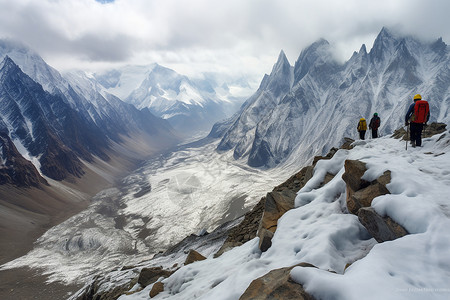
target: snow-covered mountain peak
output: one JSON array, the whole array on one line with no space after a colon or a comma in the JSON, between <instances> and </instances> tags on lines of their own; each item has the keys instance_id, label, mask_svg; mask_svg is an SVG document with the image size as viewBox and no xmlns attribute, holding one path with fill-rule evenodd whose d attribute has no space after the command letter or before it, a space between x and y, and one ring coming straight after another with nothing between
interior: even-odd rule
<instances>
[{"instance_id":1,"label":"snow-covered mountain peak","mask_svg":"<svg viewBox=\"0 0 450 300\"><path fill-rule=\"evenodd\" d=\"M271 75L274 74L281 72L285 72L287 68L289 68L291 67L289 62L283 50L281 50L276 63L274 65L272 69Z\"/></svg>"},{"instance_id":2,"label":"snow-covered mountain peak","mask_svg":"<svg viewBox=\"0 0 450 300\"><path fill-rule=\"evenodd\" d=\"M3 70L5 67L5 70L8 70L12 68L16 68L17 66L11 58L7 55L6 55L2 61L0 63L0 70Z\"/></svg>"},{"instance_id":3,"label":"snow-covered mountain peak","mask_svg":"<svg viewBox=\"0 0 450 300\"><path fill-rule=\"evenodd\" d=\"M34 51L19 42L11 40L0 39L0 58L9 55L13 60L21 69L25 73L35 81L41 84L46 91L54 92L67 85L65 81L58 71L50 66Z\"/></svg>"},{"instance_id":4,"label":"snow-covered mountain peak","mask_svg":"<svg viewBox=\"0 0 450 300\"><path fill-rule=\"evenodd\" d=\"M299 82L309 71L314 65L327 63L328 62L335 62L332 54L330 45L328 41L324 39L320 39L312 44L308 47L301 51L300 55L295 63L294 68L294 79L295 83Z\"/></svg>"}]
</instances>

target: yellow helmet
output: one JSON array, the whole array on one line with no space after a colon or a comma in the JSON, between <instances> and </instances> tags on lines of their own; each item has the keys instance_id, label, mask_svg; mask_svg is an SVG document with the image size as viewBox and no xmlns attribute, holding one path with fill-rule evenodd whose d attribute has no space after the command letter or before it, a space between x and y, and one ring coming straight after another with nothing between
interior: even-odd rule
<instances>
[{"instance_id":1,"label":"yellow helmet","mask_svg":"<svg viewBox=\"0 0 450 300\"><path fill-rule=\"evenodd\" d=\"M366 119L362 118L359 120L362 121Z\"/></svg>"},{"instance_id":2,"label":"yellow helmet","mask_svg":"<svg viewBox=\"0 0 450 300\"><path fill-rule=\"evenodd\" d=\"M422 98L423 97L419 94L416 94L413 99L416 100L421 100Z\"/></svg>"}]
</instances>

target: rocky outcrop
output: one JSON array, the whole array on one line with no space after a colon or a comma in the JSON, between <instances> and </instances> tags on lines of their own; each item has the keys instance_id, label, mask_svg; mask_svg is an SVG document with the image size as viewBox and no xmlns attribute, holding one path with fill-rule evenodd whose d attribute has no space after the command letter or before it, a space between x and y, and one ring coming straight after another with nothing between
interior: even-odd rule
<instances>
[{"instance_id":1,"label":"rocky outcrop","mask_svg":"<svg viewBox=\"0 0 450 300\"><path fill-rule=\"evenodd\" d=\"M151 268L143 268L140 273L138 278L138 282L141 286L145 287L155 282L160 278L162 277L166 278L173 274L173 271L169 271L165 270L161 267L155 267Z\"/></svg>"},{"instance_id":2,"label":"rocky outcrop","mask_svg":"<svg viewBox=\"0 0 450 300\"><path fill-rule=\"evenodd\" d=\"M389 194L389 190L385 187L390 181L391 178L390 171L386 171L382 176L371 182L361 179L367 169L365 163L355 160L346 160L344 165L345 169L345 172L342 177L347 185L347 205L349 212L356 214L361 207L369 207L373 199L382 195Z\"/></svg>"},{"instance_id":3,"label":"rocky outcrop","mask_svg":"<svg viewBox=\"0 0 450 300\"><path fill-rule=\"evenodd\" d=\"M271 246L271 241L276 230L278 221L287 211L294 208L296 193L312 178L315 165L320 160L331 159L339 149L333 147L326 156L318 156L314 157L312 165L302 168L300 172L297 173L282 184L274 188L272 192L268 193L265 198L263 203L264 207L262 217L258 229L257 235L259 238L259 247L262 252L267 251ZM334 178L334 174L326 174L320 186L322 186L330 181ZM347 142L351 142L349 138Z\"/></svg>"},{"instance_id":4,"label":"rocky outcrop","mask_svg":"<svg viewBox=\"0 0 450 300\"><path fill-rule=\"evenodd\" d=\"M291 267L282 268L273 270L261 277L254 280L249 286L239 299L240 300L250 300L287 299L312 300L315 299L305 291L302 286L291 279L290 273L293 268L298 266L303 267L314 267L312 264L302 263Z\"/></svg>"},{"instance_id":5,"label":"rocky outcrop","mask_svg":"<svg viewBox=\"0 0 450 300\"><path fill-rule=\"evenodd\" d=\"M395 222L388 216L382 217L376 213L372 207L365 207L358 210L358 217L360 221L372 235L379 243L396 239L404 236L409 233L400 225Z\"/></svg>"},{"instance_id":6,"label":"rocky outcrop","mask_svg":"<svg viewBox=\"0 0 450 300\"><path fill-rule=\"evenodd\" d=\"M342 177L346 183L347 199L347 207L350 213L357 215L361 223L378 242L382 242L395 239L403 236L409 233L404 228L395 222L389 217L383 217L377 214L375 210L371 206L373 199L382 195L391 194L386 186L391 181L391 175L390 171L386 171L378 178L370 182L362 178L367 169L365 163L355 160L346 160L344 165L345 171Z\"/></svg>"},{"instance_id":7,"label":"rocky outcrop","mask_svg":"<svg viewBox=\"0 0 450 300\"><path fill-rule=\"evenodd\" d=\"M187 257L184 263L184 265L187 265L197 261L205 260L207 258L205 257L196 251L192 249L189 252Z\"/></svg>"}]
</instances>

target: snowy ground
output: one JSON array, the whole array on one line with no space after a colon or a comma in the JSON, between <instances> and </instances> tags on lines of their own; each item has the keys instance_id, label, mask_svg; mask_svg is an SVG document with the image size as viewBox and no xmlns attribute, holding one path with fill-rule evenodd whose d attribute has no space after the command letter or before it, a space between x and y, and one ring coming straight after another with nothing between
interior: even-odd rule
<instances>
[{"instance_id":1,"label":"snowy ground","mask_svg":"<svg viewBox=\"0 0 450 300\"><path fill-rule=\"evenodd\" d=\"M212 255L207 259L181 268L169 278L163 280L165 290L153 299L238 299L252 281L273 269L294 265L303 262L311 263L319 268L294 268L291 274L296 281L304 285L307 291L318 299L450 299L450 136L448 132L424 140L424 147L405 149L405 142L384 137L376 140L358 141L353 151L339 150L331 160L318 162L312 179L298 194L296 201L297 208L286 213L280 220L270 249L264 253L259 252L257 238L214 259ZM356 159L366 162L369 168L364 177L369 180L374 179L387 170L391 171L392 179L388 187L391 193L374 199L373 206L379 214L388 215L408 230L410 234L397 240L379 244L371 238L354 215L346 213L345 195L345 184L341 177L344 171L345 159ZM119 300L147 299L152 285L133 295L122 295ZM337 174L333 180L321 188L317 188L327 172Z\"/></svg>"},{"instance_id":2,"label":"snowy ground","mask_svg":"<svg viewBox=\"0 0 450 300\"><path fill-rule=\"evenodd\" d=\"M150 160L138 170L126 177L119 186L102 191L95 196L92 204L89 208L46 232L36 243L34 249L25 256L0 267L5 269L26 266L42 269L54 281L58 280L70 283L84 282L88 276L108 272L112 269L125 265L133 265L150 258L154 254L180 241L187 236L198 233L203 230L211 231L221 223L236 218L255 205L257 201L274 187L289 177L295 171L281 170L273 170L265 171L249 168L244 161L236 161L230 157L232 153L218 154L215 150L217 142L200 145L194 145L182 147L173 153Z\"/></svg>"}]
</instances>

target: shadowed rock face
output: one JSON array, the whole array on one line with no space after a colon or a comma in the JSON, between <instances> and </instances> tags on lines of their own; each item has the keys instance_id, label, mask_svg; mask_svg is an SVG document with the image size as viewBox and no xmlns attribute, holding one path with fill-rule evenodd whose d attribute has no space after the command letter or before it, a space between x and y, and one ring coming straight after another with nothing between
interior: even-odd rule
<instances>
[{"instance_id":1,"label":"shadowed rock face","mask_svg":"<svg viewBox=\"0 0 450 300\"><path fill-rule=\"evenodd\" d=\"M379 243L396 239L404 236L409 233L401 226L395 222L389 217L382 217L376 213L374 209L370 207L364 207L358 210L358 217L360 221L372 235Z\"/></svg>"},{"instance_id":2,"label":"shadowed rock face","mask_svg":"<svg viewBox=\"0 0 450 300\"><path fill-rule=\"evenodd\" d=\"M142 269L138 278L138 283L145 287L155 282L161 277L169 277L173 272L165 270L160 267L155 267L151 268L144 268Z\"/></svg>"},{"instance_id":3,"label":"shadowed rock face","mask_svg":"<svg viewBox=\"0 0 450 300\"><path fill-rule=\"evenodd\" d=\"M11 139L4 133L0 133L0 173L0 184L10 183L15 185L29 187L29 186L38 187L42 184L48 185L47 181L42 177L32 163L24 158L18 151Z\"/></svg>"}]
</instances>

